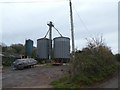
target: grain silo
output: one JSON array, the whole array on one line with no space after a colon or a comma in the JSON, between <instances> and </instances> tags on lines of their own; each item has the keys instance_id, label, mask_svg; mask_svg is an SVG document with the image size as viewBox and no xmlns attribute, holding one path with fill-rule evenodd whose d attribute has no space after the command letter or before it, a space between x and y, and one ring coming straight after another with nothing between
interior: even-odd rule
<instances>
[{"instance_id":1,"label":"grain silo","mask_svg":"<svg viewBox=\"0 0 120 90\"><path fill-rule=\"evenodd\" d=\"M54 59L61 62L68 62L70 59L70 38L66 37L57 37L53 39L54 45Z\"/></svg>"},{"instance_id":2,"label":"grain silo","mask_svg":"<svg viewBox=\"0 0 120 90\"><path fill-rule=\"evenodd\" d=\"M26 40L25 45L25 55L31 57L32 55L33 45L33 41L31 39L27 39L29 40Z\"/></svg>"},{"instance_id":3,"label":"grain silo","mask_svg":"<svg viewBox=\"0 0 120 90\"><path fill-rule=\"evenodd\" d=\"M44 60L49 58L49 39L45 38L40 38L42 39L37 39L37 56L39 59L43 59Z\"/></svg>"}]
</instances>

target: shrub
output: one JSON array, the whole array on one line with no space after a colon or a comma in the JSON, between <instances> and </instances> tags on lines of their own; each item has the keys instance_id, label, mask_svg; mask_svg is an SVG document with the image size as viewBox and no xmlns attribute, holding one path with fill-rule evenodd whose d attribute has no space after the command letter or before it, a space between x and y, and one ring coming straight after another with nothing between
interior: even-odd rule
<instances>
[{"instance_id":1,"label":"shrub","mask_svg":"<svg viewBox=\"0 0 120 90\"><path fill-rule=\"evenodd\" d=\"M120 62L120 54L116 54L115 57L118 62Z\"/></svg>"},{"instance_id":2,"label":"shrub","mask_svg":"<svg viewBox=\"0 0 120 90\"><path fill-rule=\"evenodd\" d=\"M102 80L111 75L117 70L117 66L116 61L113 54L112 53L109 47L108 47L102 42L102 38L100 41L98 39L92 38L92 39L88 41L88 44L86 48L83 48L82 52L80 53L76 53L75 56L75 61L74 61L71 63L72 67L71 71L72 73L72 79L76 79L74 80L78 82L83 82L85 84L92 84L92 82L97 81L98 81Z\"/></svg>"},{"instance_id":3,"label":"shrub","mask_svg":"<svg viewBox=\"0 0 120 90\"><path fill-rule=\"evenodd\" d=\"M14 62L16 58L10 57L2 57L2 65L5 66L11 66L13 62Z\"/></svg>"}]
</instances>

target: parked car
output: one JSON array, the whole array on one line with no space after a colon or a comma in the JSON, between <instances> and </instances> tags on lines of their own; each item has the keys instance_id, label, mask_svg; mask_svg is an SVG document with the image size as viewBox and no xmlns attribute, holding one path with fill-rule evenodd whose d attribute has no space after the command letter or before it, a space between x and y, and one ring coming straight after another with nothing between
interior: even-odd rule
<instances>
[{"instance_id":1,"label":"parked car","mask_svg":"<svg viewBox=\"0 0 120 90\"><path fill-rule=\"evenodd\" d=\"M16 59L13 63L12 65L13 69L21 69L19 70L26 68L24 67L29 67L33 66L37 64L37 61L35 59L31 58L26 58L24 59Z\"/></svg>"}]
</instances>

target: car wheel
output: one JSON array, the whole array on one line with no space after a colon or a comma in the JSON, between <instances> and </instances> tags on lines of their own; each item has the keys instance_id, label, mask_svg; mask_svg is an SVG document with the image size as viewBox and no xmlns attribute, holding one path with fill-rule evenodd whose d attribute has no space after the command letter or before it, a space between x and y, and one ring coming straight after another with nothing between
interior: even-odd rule
<instances>
[{"instance_id":1,"label":"car wheel","mask_svg":"<svg viewBox=\"0 0 120 90\"><path fill-rule=\"evenodd\" d=\"M24 69L24 65L23 64L19 64L17 67L17 69L21 70Z\"/></svg>"},{"instance_id":2,"label":"car wheel","mask_svg":"<svg viewBox=\"0 0 120 90\"><path fill-rule=\"evenodd\" d=\"M28 67L31 68L31 65Z\"/></svg>"}]
</instances>

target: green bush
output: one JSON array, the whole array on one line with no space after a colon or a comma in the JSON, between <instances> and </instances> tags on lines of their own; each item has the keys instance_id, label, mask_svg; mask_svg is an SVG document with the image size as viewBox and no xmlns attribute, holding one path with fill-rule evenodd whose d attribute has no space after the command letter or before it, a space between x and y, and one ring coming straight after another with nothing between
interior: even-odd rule
<instances>
[{"instance_id":1,"label":"green bush","mask_svg":"<svg viewBox=\"0 0 120 90\"><path fill-rule=\"evenodd\" d=\"M11 66L13 62L14 62L16 58L10 57L2 57L2 65L5 66Z\"/></svg>"},{"instance_id":2,"label":"green bush","mask_svg":"<svg viewBox=\"0 0 120 90\"><path fill-rule=\"evenodd\" d=\"M116 54L115 57L118 62L120 62L120 54Z\"/></svg>"},{"instance_id":3,"label":"green bush","mask_svg":"<svg viewBox=\"0 0 120 90\"><path fill-rule=\"evenodd\" d=\"M89 41L87 47L83 49L81 53L76 53L75 56L75 60L71 63L72 67L71 71L72 73L72 79L76 79L74 80L78 82L83 82L83 84L92 84L92 82L100 81L108 77L109 76L115 74L113 73L117 71L117 63L114 57L114 56L111 51L108 47L103 44L105 43L99 42L99 41L94 39L94 42L90 41L90 43Z\"/></svg>"}]
</instances>

